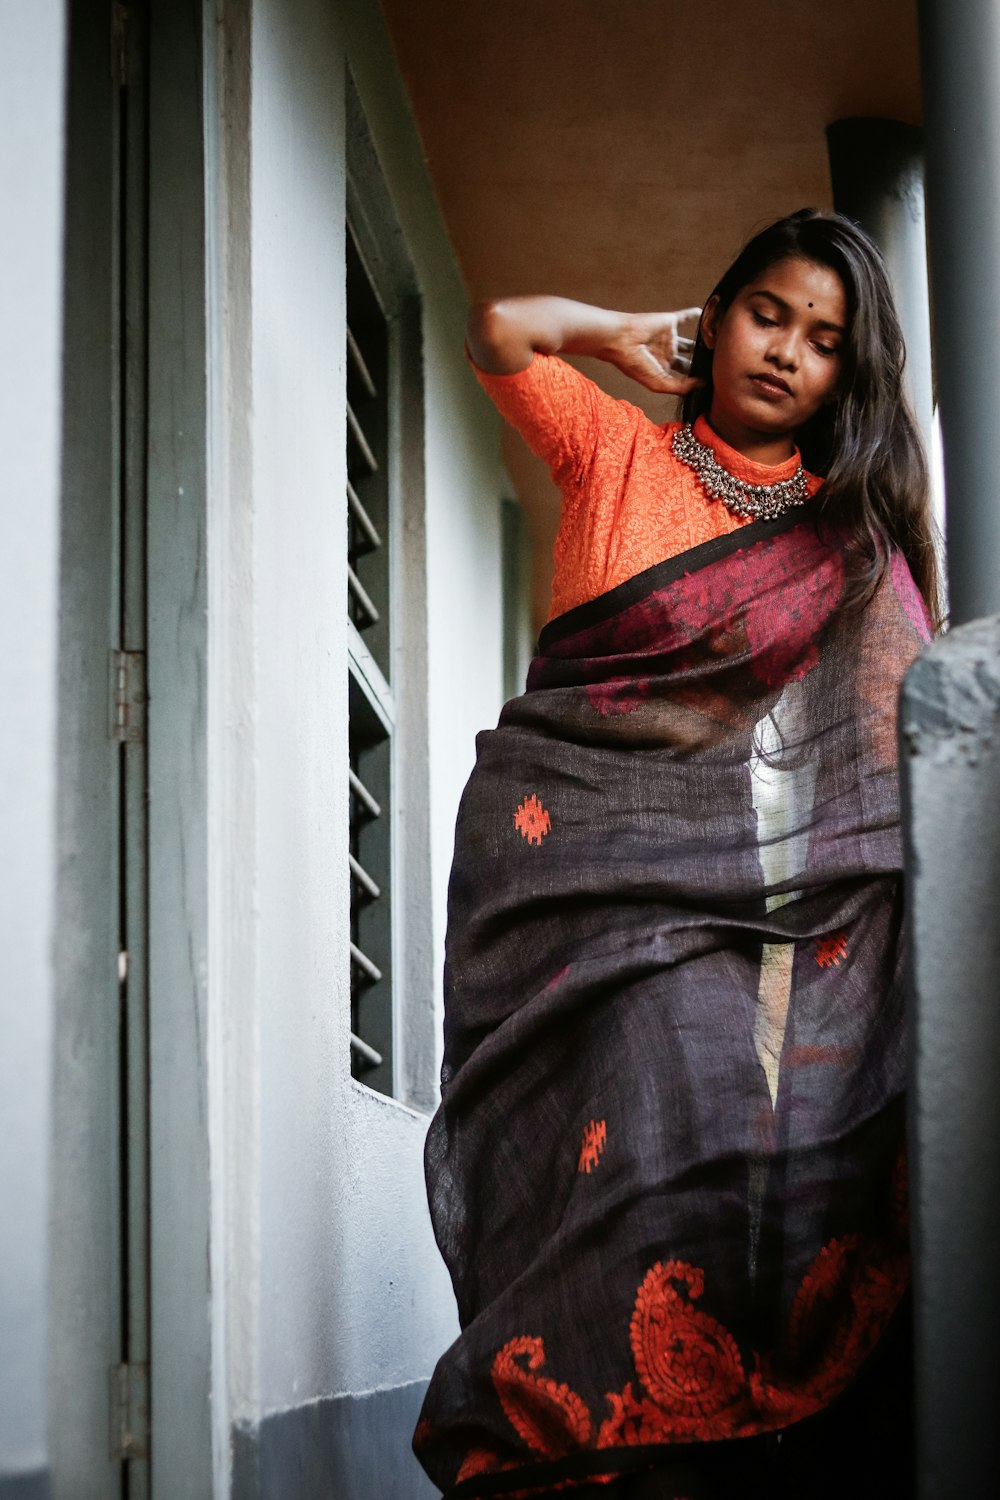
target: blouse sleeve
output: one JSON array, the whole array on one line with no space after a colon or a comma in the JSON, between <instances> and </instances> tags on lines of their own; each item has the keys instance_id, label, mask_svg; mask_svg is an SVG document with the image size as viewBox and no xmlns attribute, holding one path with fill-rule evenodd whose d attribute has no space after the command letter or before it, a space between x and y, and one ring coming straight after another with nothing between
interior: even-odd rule
<instances>
[{"instance_id":1,"label":"blouse sleeve","mask_svg":"<svg viewBox=\"0 0 1000 1500\"><path fill-rule=\"evenodd\" d=\"M585 483L599 443L607 444L608 434L620 424L615 419L627 404L617 400L559 357L536 353L527 368L514 374L496 375L482 371L470 360L477 379L504 418L521 434L530 449L546 462L557 485L563 490Z\"/></svg>"}]
</instances>

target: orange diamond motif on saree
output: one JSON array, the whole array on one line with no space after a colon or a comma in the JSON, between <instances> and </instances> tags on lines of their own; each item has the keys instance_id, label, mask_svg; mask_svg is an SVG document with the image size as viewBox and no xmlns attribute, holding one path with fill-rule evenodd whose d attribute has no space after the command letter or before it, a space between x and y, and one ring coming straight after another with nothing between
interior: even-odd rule
<instances>
[{"instance_id":1,"label":"orange diamond motif on saree","mask_svg":"<svg viewBox=\"0 0 1000 1500\"><path fill-rule=\"evenodd\" d=\"M815 947L815 958L818 965L824 968L837 967L846 955L847 951L847 935L845 931L838 931L816 939Z\"/></svg>"},{"instance_id":2,"label":"orange diamond motif on saree","mask_svg":"<svg viewBox=\"0 0 1000 1500\"><path fill-rule=\"evenodd\" d=\"M589 1174L597 1166L607 1140L607 1132L606 1121L602 1120L597 1122L591 1120L584 1129L578 1164L578 1172Z\"/></svg>"},{"instance_id":3,"label":"orange diamond motif on saree","mask_svg":"<svg viewBox=\"0 0 1000 1500\"><path fill-rule=\"evenodd\" d=\"M514 816L514 825L529 844L541 845L544 838L551 830L551 819L549 814L541 804L536 794L532 793L524 799L518 807Z\"/></svg>"}]
</instances>

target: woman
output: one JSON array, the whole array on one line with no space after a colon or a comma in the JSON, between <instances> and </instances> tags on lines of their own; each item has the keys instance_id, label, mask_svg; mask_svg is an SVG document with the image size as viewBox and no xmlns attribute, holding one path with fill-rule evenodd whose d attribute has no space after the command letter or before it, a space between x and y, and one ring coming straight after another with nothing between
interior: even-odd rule
<instances>
[{"instance_id":1,"label":"woman","mask_svg":"<svg viewBox=\"0 0 1000 1500\"><path fill-rule=\"evenodd\" d=\"M908 1493L903 1299L907 1288L895 697L903 674L928 637L937 610L925 464L902 390L903 344L879 252L848 219L802 210L753 238L707 300L694 347L679 335L685 314L623 315L551 298L512 299L473 310L467 343L481 384L550 468L564 495L550 618L526 688L485 736L460 811L450 895L442 1104L428 1135L427 1169L434 1228L454 1281L463 1332L435 1370L414 1447L448 1496L587 1494L670 1497ZM604 357L651 389L684 396L684 422L658 426L554 357L563 352Z\"/></svg>"}]
</instances>

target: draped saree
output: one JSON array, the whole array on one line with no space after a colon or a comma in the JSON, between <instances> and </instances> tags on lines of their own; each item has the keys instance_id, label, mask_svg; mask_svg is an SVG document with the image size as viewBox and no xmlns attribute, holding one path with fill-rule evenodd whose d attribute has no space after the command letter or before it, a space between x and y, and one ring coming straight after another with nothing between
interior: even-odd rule
<instances>
[{"instance_id":1,"label":"draped saree","mask_svg":"<svg viewBox=\"0 0 1000 1500\"><path fill-rule=\"evenodd\" d=\"M477 762L461 802L449 899L442 1101L427 1138L426 1162L433 1226L454 1285L463 1332L436 1367L413 1444L426 1470L449 1497L513 1495L617 1475L681 1450L781 1429L826 1407L867 1363L907 1285L896 699L901 677L929 635L926 613L902 556L893 554L876 594L862 610L841 606L845 584L843 544L796 510L697 547L560 616L544 629L525 691L477 741Z\"/></svg>"}]
</instances>

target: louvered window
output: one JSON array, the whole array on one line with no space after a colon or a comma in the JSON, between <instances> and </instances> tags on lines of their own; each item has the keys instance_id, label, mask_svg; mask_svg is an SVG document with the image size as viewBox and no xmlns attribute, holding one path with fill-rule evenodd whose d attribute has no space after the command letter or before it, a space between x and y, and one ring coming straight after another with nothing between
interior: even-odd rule
<instances>
[{"instance_id":1,"label":"louvered window","mask_svg":"<svg viewBox=\"0 0 1000 1500\"><path fill-rule=\"evenodd\" d=\"M347 240L347 445L349 728L350 751L351 1021L352 1074L382 1092L392 1092L392 812L392 772L395 707L391 680L390 535L392 412L392 329L354 228L349 221Z\"/></svg>"}]
</instances>

